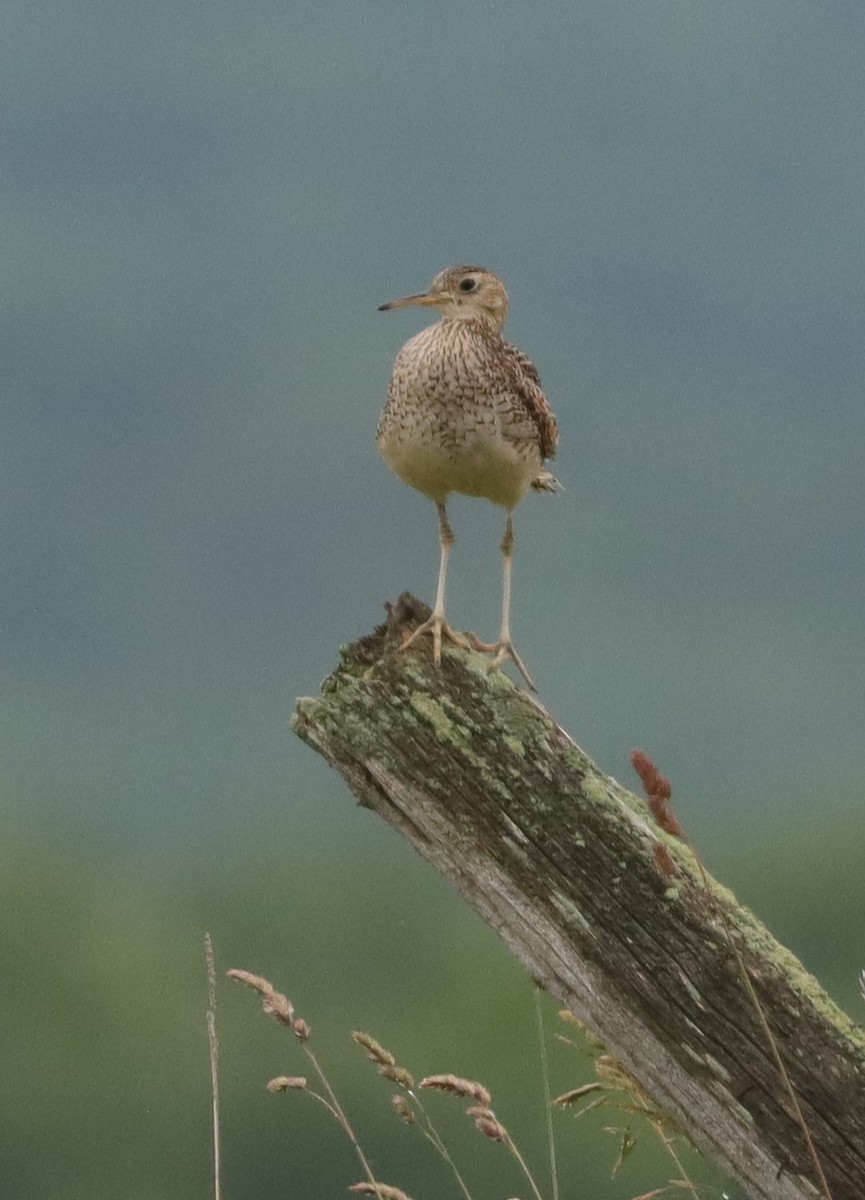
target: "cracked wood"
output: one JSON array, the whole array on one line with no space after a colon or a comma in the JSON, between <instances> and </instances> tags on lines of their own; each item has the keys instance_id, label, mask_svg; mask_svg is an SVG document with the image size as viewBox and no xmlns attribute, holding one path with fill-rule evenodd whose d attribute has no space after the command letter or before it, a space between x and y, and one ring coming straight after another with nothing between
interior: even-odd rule
<instances>
[{"instance_id":1,"label":"cracked wood","mask_svg":"<svg viewBox=\"0 0 865 1200\"><path fill-rule=\"evenodd\" d=\"M299 699L293 721L296 732L342 774L359 801L395 827L482 914L539 983L574 1012L702 1149L758 1200L808 1200L819 1195L799 1128L790 1115L783 1087L718 917L722 905L776 1038L836 1200L861 1200L865 1194L865 1038L802 966L731 893L710 879L708 894L693 856L682 843L659 830L643 802L597 768L545 709L475 653L449 647L439 670L431 665L427 644L401 654L397 647L430 610L405 594L375 632L343 650L341 665L324 683L320 697Z\"/></svg>"}]
</instances>

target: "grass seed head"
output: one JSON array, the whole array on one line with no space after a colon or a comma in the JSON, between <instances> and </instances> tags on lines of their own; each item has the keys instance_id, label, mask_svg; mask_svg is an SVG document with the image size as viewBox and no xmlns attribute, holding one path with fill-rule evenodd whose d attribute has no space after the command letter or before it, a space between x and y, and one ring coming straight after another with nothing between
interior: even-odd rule
<instances>
[{"instance_id":1,"label":"grass seed head","mask_svg":"<svg viewBox=\"0 0 865 1200\"><path fill-rule=\"evenodd\" d=\"M273 1093L291 1090L305 1090L307 1086L307 1078L298 1076L283 1076L276 1076L268 1082L266 1086L268 1091Z\"/></svg>"},{"instance_id":2,"label":"grass seed head","mask_svg":"<svg viewBox=\"0 0 865 1200\"><path fill-rule=\"evenodd\" d=\"M363 1181L347 1188L351 1193L375 1195L384 1200L411 1200L405 1192L395 1187L378 1182Z\"/></svg>"},{"instance_id":3,"label":"grass seed head","mask_svg":"<svg viewBox=\"0 0 865 1200\"><path fill-rule=\"evenodd\" d=\"M489 1107L491 1103L491 1096L488 1090L479 1082L470 1080L451 1074L441 1074L426 1077L420 1081L420 1088L429 1088L442 1091L468 1099L473 1099L483 1106Z\"/></svg>"},{"instance_id":4,"label":"grass seed head","mask_svg":"<svg viewBox=\"0 0 865 1200\"><path fill-rule=\"evenodd\" d=\"M391 1102L395 1112L407 1125L411 1125L415 1123L414 1113L408 1101L403 1094L399 1093L391 1096Z\"/></svg>"},{"instance_id":5,"label":"grass seed head","mask_svg":"<svg viewBox=\"0 0 865 1200\"><path fill-rule=\"evenodd\" d=\"M362 1031L353 1031L351 1035L354 1041L366 1050L370 1060L382 1066L388 1066L392 1067L396 1065L396 1059L391 1053L381 1046L379 1042L369 1034Z\"/></svg>"},{"instance_id":6,"label":"grass seed head","mask_svg":"<svg viewBox=\"0 0 865 1200\"><path fill-rule=\"evenodd\" d=\"M265 978L241 969L230 969L227 973L228 977L246 985L259 993L262 998L262 1007L265 1014L271 1016L279 1023L292 1029L297 1033L296 1025L305 1025L302 1019L296 1018L293 1005L285 995L277 991L271 982Z\"/></svg>"},{"instance_id":7,"label":"grass seed head","mask_svg":"<svg viewBox=\"0 0 865 1200\"><path fill-rule=\"evenodd\" d=\"M398 1065L383 1065L378 1068L379 1074L383 1077L396 1083L407 1090L412 1090L414 1087L414 1078L408 1070Z\"/></svg>"}]
</instances>

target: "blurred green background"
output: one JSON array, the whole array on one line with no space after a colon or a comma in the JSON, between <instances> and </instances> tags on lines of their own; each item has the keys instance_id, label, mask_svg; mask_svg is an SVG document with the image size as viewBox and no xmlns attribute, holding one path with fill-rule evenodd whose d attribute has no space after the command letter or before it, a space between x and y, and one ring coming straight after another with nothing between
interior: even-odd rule
<instances>
[{"instance_id":1,"label":"blurred green background","mask_svg":"<svg viewBox=\"0 0 865 1200\"><path fill-rule=\"evenodd\" d=\"M419 1074L450 1069L484 1079L501 1114L543 1173L543 1115L532 987L490 932L287 731L294 696L315 692L342 642L367 631L403 588L431 597L437 564L435 512L379 462L372 437L394 354L423 315L376 312L379 302L422 288L446 264L478 261L503 274L512 295L509 335L536 360L562 427L560 498L529 498L518 514L513 629L546 703L601 766L631 784L627 751L641 744L674 779L676 808L710 864L858 1017L863 918L862 760L865 423L862 336L865 194L861 5L688 0L468 5L357 2L7 0L2 21L2 614L2 1185L17 1200L183 1200L210 1195L209 1102L202 935L211 930L220 963L271 976L303 1013L382 1177L419 1197L453 1193L431 1156L389 1113L388 1091L348 1040L349 1028L368 1028ZM359 1175L349 1148L307 1097L266 1095L266 1079L302 1069L294 1044L259 1014L251 993L221 989L226 1196L337 1195ZM498 619L500 513L480 502L454 501L450 614L457 625L491 635ZM643 1138L619 1180L607 1182L617 1147L599 1121L560 1119L566 1195L624 1200L674 1173ZM524 1193L499 1148L480 1140L444 1097L438 1107L481 1198ZM553 1042L553 1086L560 1090L591 1078L590 1060Z\"/></svg>"}]
</instances>

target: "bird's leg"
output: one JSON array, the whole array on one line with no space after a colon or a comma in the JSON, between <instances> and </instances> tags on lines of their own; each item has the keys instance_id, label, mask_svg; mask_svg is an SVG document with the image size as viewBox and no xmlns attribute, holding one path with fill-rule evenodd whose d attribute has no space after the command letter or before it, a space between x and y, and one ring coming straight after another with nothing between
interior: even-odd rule
<instances>
[{"instance_id":1,"label":"bird's leg","mask_svg":"<svg viewBox=\"0 0 865 1200\"><path fill-rule=\"evenodd\" d=\"M494 654L491 670L502 665L505 661L512 660L531 690L537 690L533 680L513 644L509 628L512 567L514 548L514 538L512 514L508 513L505 532L501 545L503 560L503 584L502 621L498 641L494 644L484 643L472 635L472 644L475 649Z\"/></svg>"},{"instance_id":2,"label":"bird's leg","mask_svg":"<svg viewBox=\"0 0 865 1200\"><path fill-rule=\"evenodd\" d=\"M444 502L437 502L439 521L439 536L441 551L440 565L435 605L430 618L422 624L407 637L399 649L405 650L421 635L431 631L433 638L433 657L435 665L440 665L442 636L446 637L462 648L468 648L469 644L465 637L453 630L445 620L445 592L448 560L455 537L447 517L446 508Z\"/></svg>"}]
</instances>

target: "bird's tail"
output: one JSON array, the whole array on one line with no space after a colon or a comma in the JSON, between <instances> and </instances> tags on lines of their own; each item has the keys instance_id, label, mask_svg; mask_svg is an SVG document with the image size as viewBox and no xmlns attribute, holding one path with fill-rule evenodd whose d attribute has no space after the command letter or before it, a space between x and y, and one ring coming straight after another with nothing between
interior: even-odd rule
<instances>
[{"instance_id":1,"label":"bird's tail","mask_svg":"<svg viewBox=\"0 0 865 1200\"><path fill-rule=\"evenodd\" d=\"M542 469L530 485L533 490L540 492L545 492L556 493L564 490L563 486L553 474L546 469Z\"/></svg>"}]
</instances>

